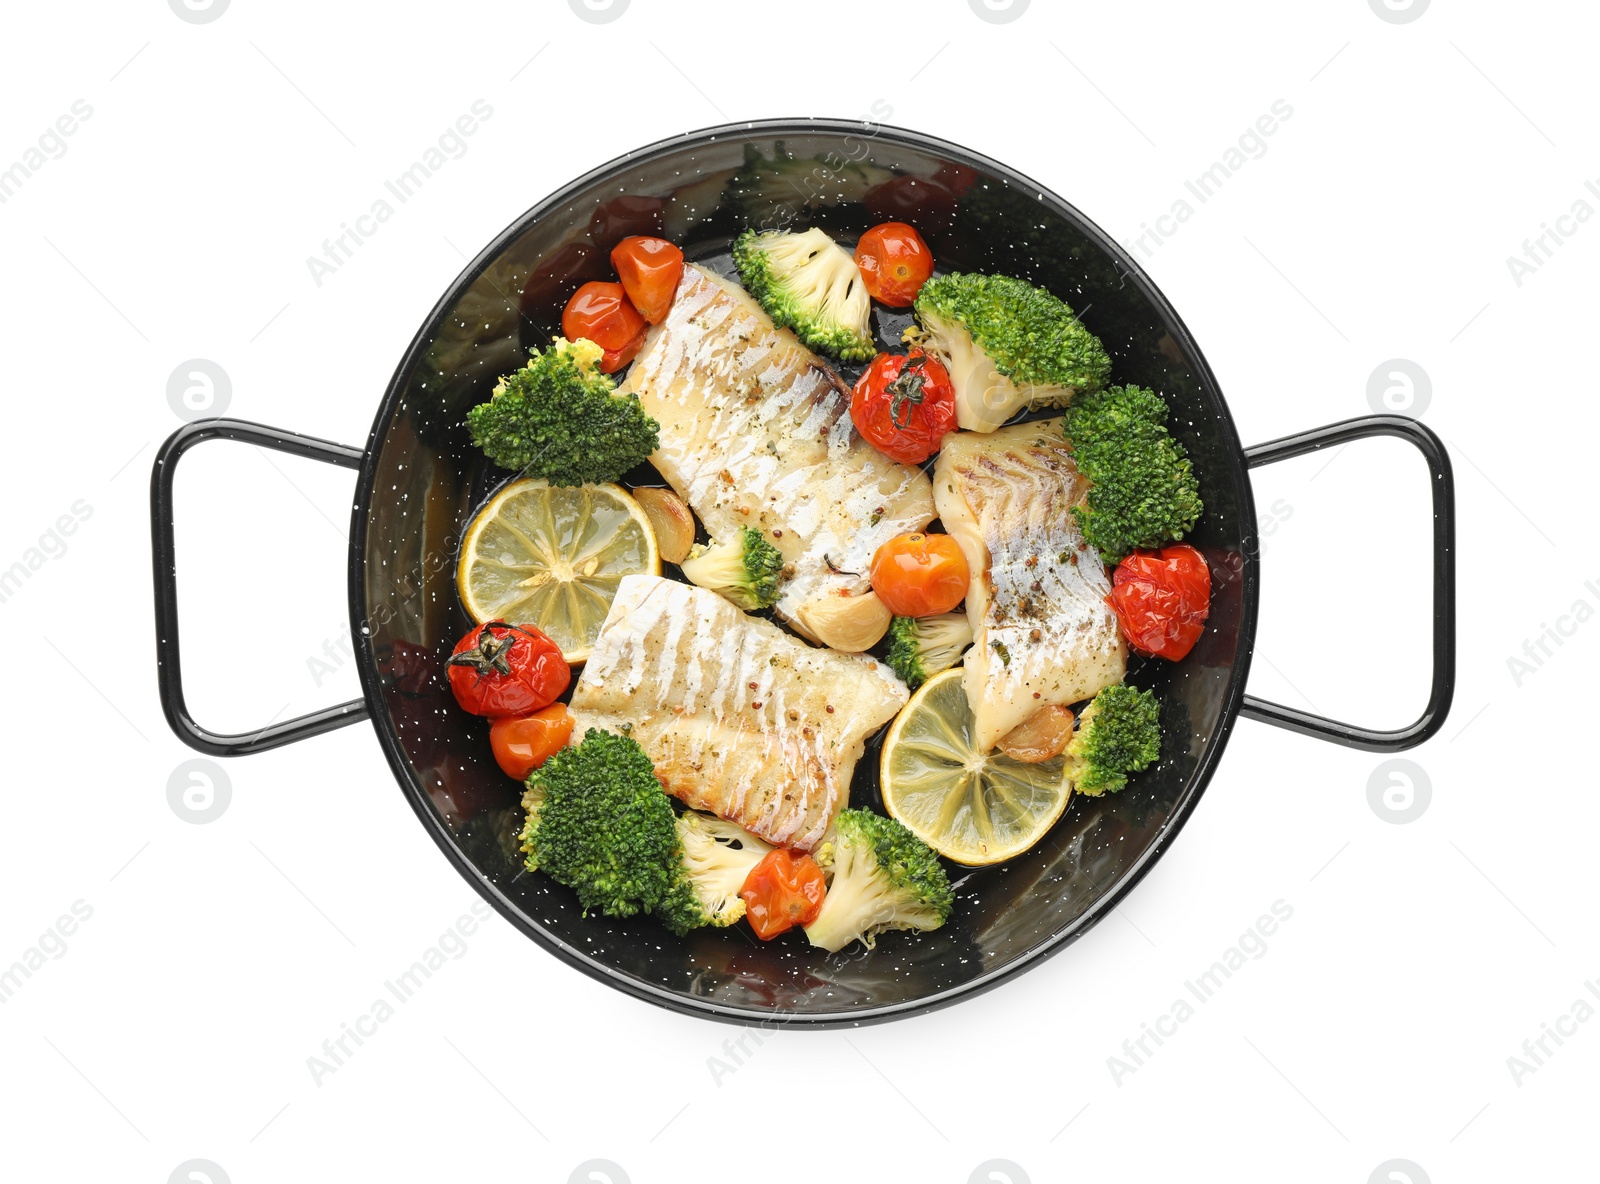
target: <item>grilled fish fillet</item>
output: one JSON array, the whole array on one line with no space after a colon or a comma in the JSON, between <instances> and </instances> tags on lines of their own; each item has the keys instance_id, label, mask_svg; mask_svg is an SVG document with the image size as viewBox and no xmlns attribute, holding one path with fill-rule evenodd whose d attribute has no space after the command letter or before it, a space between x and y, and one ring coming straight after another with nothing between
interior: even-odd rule
<instances>
[{"instance_id":1,"label":"grilled fish fillet","mask_svg":"<svg viewBox=\"0 0 1600 1184\"><path fill-rule=\"evenodd\" d=\"M578 738L590 727L627 732L649 753L665 790L692 807L713 812L773 844L807 851L826 834L837 811L847 803L851 778L867 737L891 719L909 699L905 687L888 668L871 658L810 647L763 618L749 616L714 592L653 576L624 577L570 701Z\"/></svg>"},{"instance_id":2,"label":"grilled fish fillet","mask_svg":"<svg viewBox=\"0 0 1600 1184\"><path fill-rule=\"evenodd\" d=\"M786 578L775 609L796 629L814 640L806 609L830 596L863 594L869 587L866 572L877 547L899 533L921 530L935 515L930 481L920 469L891 462L857 434L849 413L850 393L837 376L786 329L779 330L745 291L697 267L688 266L666 320L652 329L624 384L660 424L660 447L650 460L698 515L712 537L723 540L743 526L756 527L784 554Z\"/></svg>"},{"instance_id":3,"label":"grilled fish fillet","mask_svg":"<svg viewBox=\"0 0 1600 1184\"><path fill-rule=\"evenodd\" d=\"M1097 551L1085 543L1069 510L1089 486L1075 467L1058 418L1013 426L986 434L964 432L946 438L934 469L935 500L945 529L959 541L973 575L965 605L975 640L964 661L963 685L974 714L974 747L985 752L1041 706L1078 702L1123 679L1127 654L1115 616L1104 600L1112 586Z\"/></svg>"}]
</instances>

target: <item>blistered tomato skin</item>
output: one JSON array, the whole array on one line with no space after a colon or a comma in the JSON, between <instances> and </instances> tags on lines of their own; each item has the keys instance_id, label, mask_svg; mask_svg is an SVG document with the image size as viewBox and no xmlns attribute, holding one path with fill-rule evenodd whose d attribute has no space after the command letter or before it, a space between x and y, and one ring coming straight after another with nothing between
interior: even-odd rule
<instances>
[{"instance_id":1,"label":"blistered tomato skin","mask_svg":"<svg viewBox=\"0 0 1600 1184\"><path fill-rule=\"evenodd\" d=\"M879 354L856 383L851 398L851 415L858 432L881 453L903 464L920 464L940 449L943 437L957 428L955 392L946 368L937 360L915 349L908 355Z\"/></svg>"},{"instance_id":2,"label":"blistered tomato skin","mask_svg":"<svg viewBox=\"0 0 1600 1184\"><path fill-rule=\"evenodd\" d=\"M1129 645L1138 652L1177 661L1187 656L1204 632L1209 613L1211 583L1208 565L1200 551L1184 543L1157 550L1135 551L1119 564L1113 576L1113 589L1106 599L1116 614Z\"/></svg>"},{"instance_id":3,"label":"blistered tomato skin","mask_svg":"<svg viewBox=\"0 0 1600 1184\"><path fill-rule=\"evenodd\" d=\"M557 644L540 630L494 621L473 628L460 640L447 664L448 681L459 705L471 713L492 718L530 714L551 704L568 686L572 673Z\"/></svg>"},{"instance_id":4,"label":"blistered tomato skin","mask_svg":"<svg viewBox=\"0 0 1600 1184\"><path fill-rule=\"evenodd\" d=\"M567 744L573 729L573 720L564 704L554 703L530 715L495 719L491 725L490 738L493 754L502 771L518 781L524 780L532 770L540 767L548 758Z\"/></svg>"},{"instance_id":5,"label":"blistered tomato skin","mask_svg":"<svg viewBox=\"0 0 1600 1184\"><path fill-rule=\"evenodd\" d=\"M855 260L869 294L881 303L898 308L910 307L921 286L932 274L934 263L931 251L915 228L905 222L885 222L871 228L858 241Z\"/></svg>"},{"instance_id":6,"label":"blistered tomato skin","mask_svg":"<svg viewBox=\"0 0 1600 1184\"><path fill-rule=\"evenodd\" d=\"M647 236L632 236L621 241L612 251L610 256L627 296L645 320L651 324L659 324L666 318L684 270L684 256L679 248L665 239Z\"/></svg>"},{"instance_id":7,"label":"blistered tomato skin","mask_svg":"<svg viewBox=\"0 0 1600 1184\"><path fill-rule=\"evenodd\" d=\"M919 533L898 535L879 547L873 558L869 573L872 587L885 606L896 616L919 617L952 611L965 598L971 578L967 561L957 541L947 534Z\"/></svg>"},{"instance_id":8,"label":"blistered tomato skin","mask_svg":"<svg viewBox=\"0 0 1600 1184\"><path fill-rule=\"evenodd\" d=\"M592 281L582 285L568 302L562 316L562 333L568 340L587 339L596 343L606 352L599 366L603 372L612 373L630 362L642 346L648 325L629 299L622 284L603 281Z\"/></svg>"},{"instance_id":9,"label":"blistered tomato skin","mask_svg":"<svg viewBox=\"0 0 1600 1184\"><path fill-rule=\"evenodd\" d=\"M739 893L746 905L746 916L759 939L770 940L797 925L804 926L814 920L822 905L826 893L824 873L810 855L798 855L781 848L772 851L750 871Z\"/></svg>"}]
</instances>

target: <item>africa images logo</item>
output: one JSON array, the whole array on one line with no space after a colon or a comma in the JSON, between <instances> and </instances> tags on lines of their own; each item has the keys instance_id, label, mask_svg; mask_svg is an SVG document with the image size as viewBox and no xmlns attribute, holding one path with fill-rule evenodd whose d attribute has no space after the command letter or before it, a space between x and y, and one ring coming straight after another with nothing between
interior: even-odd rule
<instances>
[{"instance_id":1,"label":"africa images logo","mask_svg":"<svg viewBox=\"0 0 1600 1184\"><path fill-rule=\"evenodd\" d=\"M169 7L181 20L191 24L208 24L220 18L229 6L230 0L168 0Z\"/></svg>"},{"instance_id":2,"label":"africa images logo","mask_svg":"<svg viewBox=\"0 0 1600 1184\"><path fill-rule=\"evenodd\" d=\"M181 820L194 825L204 825L221 817L230 806L232 795L231 779L221 766L209 759L197 757L180 763L169 776L166 797L172 812Z\"/></svg>"},{"instance_id":3,"label":"africa images logo","mask_svg":"<svg viewBox=\"0 0 1600 1184\"><path fill-rule=\"evenodd\" d=\"M191 1159L177 1166L170 1175L168 1184L231 1184L230 1178L224 1169L212 1161L204 1159Z\"/></svg>"},{"instance_id":4,"label":"africa images logo","mask_svg":"<svg viewBox=\"0 0 1600 1184\"><path fill-rule=\"evenodd\" d=\"M1368 0L1370 7L1379 18L1390 24L1408 24L1420 18L1427 10L1431 0Z\"/></svg>"},{"instance_id":5,"label":"africa images logo","mask_svg":"<svg viewBox=\"0 0 1600 1184\"><path fill-rule=\"evenodd\" d=\"M972 10L980 19L993 24L1006 24L1017 20L1028 10L1030 0L968 0Z\"/></svg>"},{"instance_id":6,"label":"africa images logo","mask_svg":"<svg viewBox=\"0 0 1600 1184\"><path fill-rule=\"evenodd\" d=\"M216 362L202 358L192 358L178 365L169 376L166 388L167 401L174 414L187 421L223 415L231 399L231 380L225 370Z\"/></svg>"},{"instance_id":7,"label":"africa images logo","mask_svg":"<svg viewBox=\"0 0 1600 1184\"><path fill-rule=\"evenodd\" d=\"M1422 416L1431 402L1432 387L1430 377L1420 365L1408 359L1394 358L1382 363L1370 374L1367 385L1367 401L1376 414L1405 414L1417 419Z\"/></svg>"},{"instance_id":8,"label":"africa images logo","mask_svg":"<svg viewBox=\"0 0 1600 1184\"><path fill-rule=\"evenodd\" d=\"M587 23L596 24L608 24L620 18L629 7L630 0L568 0L569 6L578 17Z\"/></svg>"}]
</instances>

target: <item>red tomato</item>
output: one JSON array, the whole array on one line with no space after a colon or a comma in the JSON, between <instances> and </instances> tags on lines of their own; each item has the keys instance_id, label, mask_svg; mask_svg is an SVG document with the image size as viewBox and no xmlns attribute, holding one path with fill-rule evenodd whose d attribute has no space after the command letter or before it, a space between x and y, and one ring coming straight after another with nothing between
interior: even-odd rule
<instances>
[{"instance_id":1,"label":"red tomato","mask_svg":"<svg viewBox=\"0 0 1600 1184\"><path fill-rule=\"evenodd\" d=\"M493 621L472 629L458 642L447 664L448 678L458 704L468 712L492 718L527 715L549 705L566 689L572 675L558 645L539 630Z\"/></svg>"},{"instance_id":2,"label":"red tomato","mask_svg":"<svg viewBox=\"0 0 1600 1184\"><path fill-rule=\"evenodd\" d=\"M610 373L622 368L638 353L648 325L628 298L622 285L614 282L592 281L582 285L568 302L562 316L562 333L569 341L585 337L607 351L599 366L603 372Z\"/></svg>"},{"instance_id":3,"label":"red tomato","mask_svg":"<svg viewBox=\"0 0 1600 1184\"><path fill-rule=\"evenodd\" d=\"M884 605L897 616L920 617L951 611L966 597L970 576L968 564L958 542L948 534L925 534L920 532L899 535L879 547L873 558L869 572L872 587Z\"/></svg>"},{"instance_id":4,"label":"red tomato","mask_svg":"<svg viewBox=\"0 0 1600 1184\"><path fill-rule=\"evenodd\" d=\"M684 269L684 255L677 246L661 238L641 236L633 236L622 240L612 251L610 257L628 297L645 320L651 324L659 324L665 319Z\"/></svg>"},{"instance_id":5,"label":"red tomato","mask_svg":"<svg viewBox=\"0 0 1600 1184\"><path fill-rule=\"evenodd\" d=\"M1208 566L1200 552L1190 545L1178 544L1155 551L1135 551L1121 562L1114 573L1113 589L1106 599L1116 613L1129 644L1137 651L1177 661L1186 656L1203 633L1208 614L1211 582Z\"/></svg>"},{"instance_id":6,"label":"red tomato","mask_svg":"<svg viewBox=\"0 0 1600 1184\"><path fill-rule=\"evenodd\" d=\"M858 380L852 394L851 415L857 429L868 442L891 459L908 464L920 464L939 449L943 436L957 428L955 394L947 370L940 362L915 349L907 357L880 353Z\"/></svg>"},{"instance_id":7,"label":"red tomato","mask_svg":"<svg viewBox=\"0 0 1600 1184\"><path fill-rule=\"evenodd\" d=\"M933 255L915 228L903 222L886 222L869 229L859 240L855 254L855 260L869 294L874 298L893 307L910 307L920 288L933 272Z\"/></svg>"},{"instance_id":8,"label":"red tomato","mask_svg":"<svg viewBox=\"0 0 1600 1184\"><path fill-rule=\"evenodd\" d=\"M574 724L565 704L555 703L530 715L495 719L491 724L490 735L491 747L496 761L507 775L520 781L568 743Z\"/></svg>"},{"instance_id":9,"label":"red tomato","mask_svg":"<svg viewBox=\"0 0 1600 1184\"><path fill-rule=\"evenodd\" d=\"M642 331L621 350L605 350L598 367L602 373L614 373L625 367L636 357L643 345L646 333Z\"/></svg>"},{"instance_id":10,"label":"red tomato","mask_svg":"<svg viewBox=\"0 0 1600 1184\"><path fill-rule=\"evenodd\" d=\"M825 897L825 881L823 872L810 855L796 855L781 847L770 852L748 874L739 894L746 904L746 915L757 936L768 941L796 925L806 925L815 919Z\"/></svg>"}]
</instances>

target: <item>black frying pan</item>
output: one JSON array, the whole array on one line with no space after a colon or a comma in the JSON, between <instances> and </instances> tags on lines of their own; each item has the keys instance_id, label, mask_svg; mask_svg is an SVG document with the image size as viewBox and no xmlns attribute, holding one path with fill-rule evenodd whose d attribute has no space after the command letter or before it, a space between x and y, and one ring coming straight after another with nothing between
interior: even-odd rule
<instances>
[{"instance_id":1,"label":"black frying pan","mask_svg":"<svg viewBox=\"0 0 1600 1184\"><path fill-rule=\"evenodd\" d=\"M221 418L188 424L167 441L154 465L152 503L160 692L169 725L191 747L223 757L263 751L370 717L404 796L461 875L516 927L572 965L622 990L677 1010L740 1022L781 1020L818 1026L856 1024L929 1010L988 988L1064 947L1108 913L1148 870L1186 821L1214 773L1236 717L1243 715L1351 747L1390 752L1420 744L1443 725L1454 682L1453 493L1450 462L1439 439L1423 425L1399 416L1362 417L1245 450L1202 353L1168 302L1118 245L1071 206L1005 166L937 138L869 123L787 120L717 127L654 144L590 172L526 212L475 259L429 315L394 374L363 449ZM462 415L555 330L565 298L585 279L608 278L608 249L625 234L665 233L694 260L722 267L732 238L744 225L819 224L846 242L888 217L914 222L944 269L1010 273L1049 288L1072 304L1114 357L1114 379L1160 390L1199 476L1207 512L1190 540L1207 554L1215 582L1209 630L1182 664L1134 661L1129 680L1157 690L1164 704L1162 759L1117 796L1075 799L1047 838L1024 855L992 869L954 869L958 904L947 926L930 934L888 933L873 950L827 956L796 933L764 945L740 926L674 938L650 919L583 918L570 891L522 868L516 849L519 789L490 759L486 723L455 708L439 674L450 646L469 626L454 596L455 543L497 478L463 435ZM1428 706L1412 726L1390 732L1354 727L1244 694L1257 619L1259 543L1248 469L1371 435L1396 435L1419 448L1431 471L1434 526L1434 671ZM352 519L348 598L364 698L238 736L213 733L189 717L181 686L171 492L177 460L194 444L231 438L359 471ZM877 806L876 747L869 747L851 791L854 804ZM882 345L895 344L905 318L877 314Z\"/></svg>"}]
</instances>

